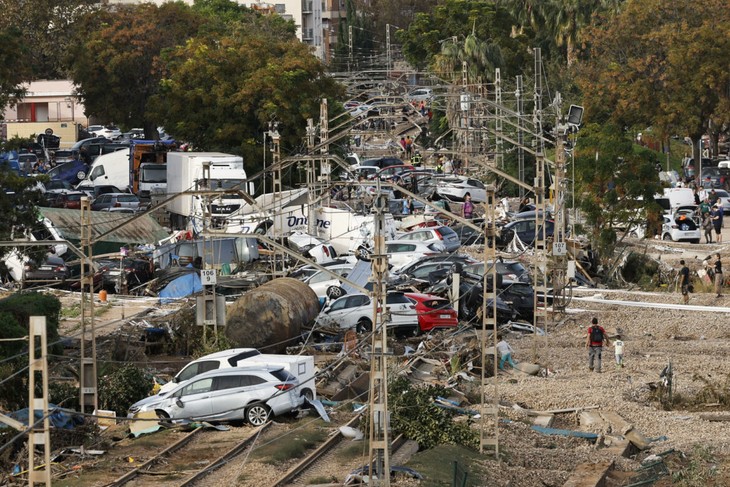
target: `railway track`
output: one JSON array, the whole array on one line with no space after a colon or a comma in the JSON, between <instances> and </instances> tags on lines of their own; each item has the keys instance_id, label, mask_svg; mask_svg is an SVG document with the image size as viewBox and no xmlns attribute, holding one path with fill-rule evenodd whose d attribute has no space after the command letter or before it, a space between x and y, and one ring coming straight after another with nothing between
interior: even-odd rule
<instances>
[{"instance_id":1,"label":"railway track","mask_svg":"<svg viewBox=\"0 0 730 487\"><path fill-rule=\"evenodd\" d=\"M305 475L309 472L316 472L318 463L322 461L326 455L334 450L342 443L345 438L342 433L338 431L338 433L330 437L322 444L293 466L271 484L273 487L281 487L303 483ZM405 440L402 436L397 436L391 443L391 456L404 444ZM345 426L353 426L360 417L355 417Z\"/></svg>"},{"instance_id":2,"label":"railway track","mask_svg":"<svg viewBox=\"0 0 730 487\"><path fill-rule=\"evenodd\" d=\"M198 427L145 462L109 483L105 487L116 487L142 485L149 485L149 477L154 477L155 486L186 487L197 485L208 474L245 450L263 429L267 428L272 423L268 423L261 427L253 429L242 439L237 438L227 443L234 443L222 453L218 454L226 441L220 436L220 432L206 430L202 427ZM202 465L200 469L190 469L190 465Z\"/></svg>"}]
</instances>

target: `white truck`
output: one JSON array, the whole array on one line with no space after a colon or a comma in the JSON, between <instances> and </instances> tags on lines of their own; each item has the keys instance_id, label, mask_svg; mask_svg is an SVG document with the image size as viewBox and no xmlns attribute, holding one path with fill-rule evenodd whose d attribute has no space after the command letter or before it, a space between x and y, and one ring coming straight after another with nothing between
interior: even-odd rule
<instances>
[{"instance_id":1,"label":"white truck","mask_svg":"<svg viewBox=\"0 0 730 487\"><path fill-rule=\"evenodd\" d=\"M224 190L239 187L246 190L246 175L243 159L239 156L216 152L169 152L167 158L167 192L169 196L188 191L201 190L207 188L214 191L221 191L220 195L210 196L210 212L214 226L222 226L228 216L240 209L245 201L237 194L223 194ZM177 196L167 204L172 228L179 230L191 229L198 232L202 231L205 197L191 194ZM209 174L204 175L204 168L209 164Z\"/></svg>"}]
</instances>

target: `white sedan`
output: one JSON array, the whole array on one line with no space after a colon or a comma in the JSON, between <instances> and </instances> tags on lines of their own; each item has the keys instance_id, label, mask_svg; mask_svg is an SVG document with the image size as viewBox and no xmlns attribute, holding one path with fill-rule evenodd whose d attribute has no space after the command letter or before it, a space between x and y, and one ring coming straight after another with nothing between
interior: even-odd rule
<instances>
[{"instance_id":1,"label":"white sedan","mask_svg":"<svg viewBox=\"0 0 730 487\"><path fill-rule=\"evenodd\" d=\"M486 190L484 184L480 181L476 179L463 176L450 176L439 180L436 191L441 196L452 201L464 201L466 194L470 194L473 202L486 202Z\"/></svg>"},{"instance_id":2,"label":"white sedan","mask_svg":"<svg viewBox=\"0 0 730 487\"><path fill-rule=\"evenodd\" d=\"M315 326L340 328L341 329L355 329L358 333L372 331L373 305L369 296L362 294L352 294L343 296L333 301L325 307L315 320ZM391 292L386 295L386 308L390 315L390 320L386 325L399 335L412 336L418 334L418 318L415 310L415 306L402 292Z\"/></svg>"}]
</instances>

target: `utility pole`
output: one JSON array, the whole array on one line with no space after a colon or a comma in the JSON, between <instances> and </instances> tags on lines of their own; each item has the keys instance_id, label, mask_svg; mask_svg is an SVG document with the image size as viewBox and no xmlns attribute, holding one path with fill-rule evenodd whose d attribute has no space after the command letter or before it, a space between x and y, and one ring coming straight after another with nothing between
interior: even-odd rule
<instances>
[{"instance_id":1,"label":"utility pole","mask_svg":"<svg viewBox=\"0 0 730 487\"><path fill-rule=\"evenodd\" d=\"M487 187L487 198L485 205L484 250L483 304L482 309L481 354L482 369L481 382L481 398L480 453L483 453L485 446L494 448L495 457L499 461L499 417L498 362L499 358L497 350L497 304L496 237L495 214L495 189L492 184ZM493 362L493 388L491 404L488 404L486 366L488 351L492 354ZM492 334L492 342L491 349L487 347L487 334L490 330ZM491 277L491 291L489 287L489 277Z\"/></svg>"},{"instance_id":2,"label":"utility pole","mask_svg":"<svg viewBox=\"0 0 730 487\"><path fill-rule=\"evenodd\" d=\"M218 334L218 321L215 290L217 281L216 271L212 266L214 259L213 241L207 236L212 215L211 210L211 197L208 191L203 198L203 239L202 244L203 248L202 265L200 271L201 283L203 287L203 294L196 299L196 322L203 327L203 340L207 343L207 331L209 327L213 327L213 344L217 344ZM211 161L202 161L202 186L201 190L211 191Z\"/></svg>"},{"instance_id":3,"label":"utility pole","mask_svg":"<svg viewBox=\"0 0 730 487\"><path fill-rule=\"evenodd\" d=\"M307 208L307 231L309 235L314 235L316 230L314 208L314 201L317 197L316 190L316 162L313 157L306 160L307 194L308 205ZM312 118L308 118L306 130L307 136L307 154L313 156L315 143L316 131Z\"/></svg>"},{"instance_id":4,"label":"utility pole","mask_svg":"<svg viewBox=\"0 0 730 487\"><path fill-rule=\"evenodd\" d=\"M379 177L376 181L377 193L374 206L374 252L371 259L373 290L371 297L373 305L373 326L371 344L371 359L369 401L370 420L369 425L369 485L390 486L389 433L390 427L387 394L388 379L387 372L387 324L390 320L386 306L386 281L388 270L387 255L385 249L385 213L387 206L387 197L381 193L381 187Z\"/></svg>"},{"instance_id":5,"label":"utility pole","mask_svg":"<svg viewBox=\"0 0 730 487\"><path fill-rule=\"evenodd\" d=\"M348 62L348 73L351 72L351 68L353 63L353 29L352 25L348 25L348 47L349 51Z\"/></svg>"},{"instance_id":6,"label":"utility pole","mask_svg":"<svg viewBox=\"0 0 730 487\"><path fill-rule=\"evenodd\" d=\"M523 79L522 75L517 75L516 80L516 95L517 103L518 125L517 137L518 163L518 179L523 182L525 181L525 175L524 140L523 128L524 104L524 96ZM519 188L519 195L520 201L524 200L525 194L525 190L521 185Z\"/></svg>"},{"instance_id":7,"label":"utility pole","mask_svg":"<svg viewBox=\"0 0 730 487\"><path fill-rule=\"evenodd\" d=\"M497 135L496 140L496 148L495 163L498 168L503 169L504 167L504 152L503 129L502 112L500 108L502 105L501 71L498 67L497 67L495 70L495 102L497 106L495 108L495 131Z\"/></svg>"},{"instance_id":8,"label":"utility pole","mask_svg":"<svg viewBox=\"0 0 730 487\"><path fill-rule=\"evenodd\" d=\"M391 58L390 35L390 24L386 24L386 40L387 62L387 66L386 79L390 79L391 63Z\"/></svg>"},{"instance_id":9,"label":"utility pole","mask_svg":"<svg viewBox=\"0 0 730 487\"><path fill-rule=\"evenodd\" d=\"M262 178L262 194L266 194L266 165L267 159L266 155L267 151L267 135L268 131L264 130L263 135L263 164L262 169L263 173Z\"/></svg>"},{"instance_id":10,"label":"utility pole","mask_svg":"<svg viewBox=\"0 0 730 487\"><path fill-rule=\"evenodd\" d=\"M28 424L30 429L28 433L28 485L32 487L37 483L45 483L46 487L51 487L51 466L50 455L51 451L48 388L47 339L45 316L31 316L29 327L29 404ZM35 449L36 445L43 445L44 465L35 467ZM42 397L36 397L36 373L41 374L42 388ZM35 410L41 410L43 420L35 425ZM40 357L36 358L36 346L40 346Z\"/></svg>"},{"instance_id":11,"label":"utility pole","mask_svg":"<svg viewBox=\"0 0 730 487\"><path fill-rule=\"evenodd\" d=\"M87 412L87 408L93 408L92 411L98 410L97 373L94 304L94 281L92 231L90 201L88 197L82 197L81 202L81 249L84 256L81 260L81 274L80 278L81 292L81 328L79 381L80 385L80 408L82 412ZM91 356L87 356L88 351L86 347L87 335L87 326L90 332Z\"/></svg>"},{"instance_id":12,"label":"utility pole","mask_svg":"<svg viewBox=\"0 0 730 487\"><path fill-rule=\"evenodd\" d=\"M282 189L282 172L280 160L280 135L278 131L278 122L269 122L269 133L272 143L272 165L273 169L271 207L274 224L272 228L274 240L279 237L277 229L279 226L278 218L281 218L280 209L280 204ZM272 278L283 276L284 272L284 263L285 255L279 251L275 250L273 254L273 261ZM281 267L277 269L277 262L280 262Z\"/></svg>"}]
</instances>

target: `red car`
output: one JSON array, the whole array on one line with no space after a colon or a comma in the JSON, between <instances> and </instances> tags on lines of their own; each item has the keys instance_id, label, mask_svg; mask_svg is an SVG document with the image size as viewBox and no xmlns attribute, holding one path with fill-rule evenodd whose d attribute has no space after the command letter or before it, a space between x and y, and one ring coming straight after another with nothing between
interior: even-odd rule
<instances>
[{"instance_id":1,"label":"red car","mask_svg":"<svg viewBox=\"0 0 730 487\"><path fill-rule=\"evenodd\" d=\"M409 298L415 305L415 309L418 316L418 320L420 333L425 333L437 329L454 328L458 326L458 318L457 313L451 305L449 300L436 296L420 293L406 293L405 296Z\"/></svg>"}]
</instances>

